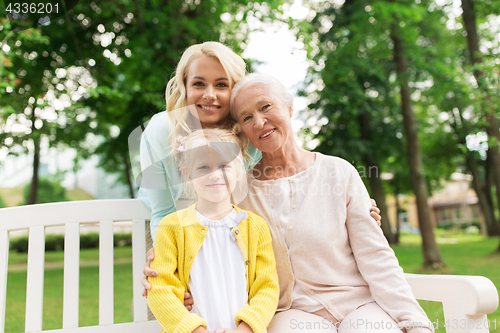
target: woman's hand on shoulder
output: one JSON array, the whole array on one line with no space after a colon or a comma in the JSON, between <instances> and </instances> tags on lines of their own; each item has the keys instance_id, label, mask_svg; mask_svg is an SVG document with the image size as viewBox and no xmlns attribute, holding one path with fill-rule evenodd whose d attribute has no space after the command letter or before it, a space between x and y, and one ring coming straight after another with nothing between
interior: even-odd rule
<instances>
[{"instance_id":1,"label":"woman's hand on shoulder","mask_svg":"<svg viewBox=\"0 0 500 333\"><path fill-rule=\"evenodd\" d=\"M370 214L372 217L377 223L380 228L381 225L381 221L380 210L377 206L376 201L373 199L371 199L372 206L370 209Z\"/></svg>"}]
</instances>

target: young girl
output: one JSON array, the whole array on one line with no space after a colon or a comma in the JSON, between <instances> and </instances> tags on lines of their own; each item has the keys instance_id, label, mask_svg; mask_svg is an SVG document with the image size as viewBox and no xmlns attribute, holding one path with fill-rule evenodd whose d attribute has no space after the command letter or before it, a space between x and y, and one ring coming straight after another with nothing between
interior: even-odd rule
<instances>
[{"instance_id":1,"label":"young girl","mask_svg":"<svg viewBox=\"0 0 500 333\"><path fill-rule=\"evenodd\" d=\"M149 279L152 287L148 295L149 306L165 330L161 332L203 332L207 331L264 333L275 312L279 296L279 287L270 231L265 220L253 213L245 211L231 204L232 195L246 179L240 140L235 134L227 130L214 128L196 131L180 140L176 161L184 179L196 191L197 203L185 209L171 214L162 219L156 232L155 249L156 256L152 266L159 274ZM197 301L190 313L183 305L184 292L189 291Z\"/></svg>"}]
</instances>

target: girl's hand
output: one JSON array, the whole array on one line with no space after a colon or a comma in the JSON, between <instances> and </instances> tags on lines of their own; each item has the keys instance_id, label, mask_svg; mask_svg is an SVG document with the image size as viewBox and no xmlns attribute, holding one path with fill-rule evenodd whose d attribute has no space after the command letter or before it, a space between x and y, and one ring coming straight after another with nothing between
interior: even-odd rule
<instances>
[{"instance_id":1,"label":"girl's hand","mask_svg":"<svg viewBox=\"0 0 500 333\"><path fill-rule=\"evenodd\" d=\"M249 325L242 321L236 330L223 328L219 329L217 329L212 333L253 333L253 331Z\"/></svg>"},{"instance_id":2,"label":"girl's hand","mask_svg":"<svg viewBox=\"0 0 500 333\"><path fill-rule=\"evenodd\" d=\"M193 331L191 332L194 333L214 333L216 332L212 332L207 330L201 326L200 326Z\"/></svg>"},{"instance_id":3,"label":"girl's hand","mask_svg":"<svg viewBox=\"0 0 500 333\"><path fill-rule=\"evenodd\" d=\"M372 206L370 209L370 214L372 217L377 223L380 228L381 225L381 221L380 210L377 206L376 202L373 198L372 200L371 198Z\"/></svg>"}]
</instances>

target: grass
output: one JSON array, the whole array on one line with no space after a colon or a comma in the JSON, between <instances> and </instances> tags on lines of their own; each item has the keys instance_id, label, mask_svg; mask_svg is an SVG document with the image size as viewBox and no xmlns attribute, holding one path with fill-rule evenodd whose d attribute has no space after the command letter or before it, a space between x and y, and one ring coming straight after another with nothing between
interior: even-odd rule
<instances>
[{"instance_id":1,"label":"grass","mask_svg":"<svg viewBox=\"0 0 500 333\"><path fill-rule=\"evenodd\" d=\"M4 200L7 205L7 207L11 207L16 206L24 202L24 199L22 193L22 187L18 187L14 188L0 188L0 194Z\"/></svg>"},{"instance_id":2,"label":"grass","mask_svg":"<svg viewBox=\"0 0 500 333\"><path fill-rule=\"evenodd\" d=\"M6 307L5 333L13 333L24 332L26 297L26 270L9 270ZM44 286L43 325L43 330L58 329L62 328L63 274L63 268L45 269ZM99 300L99 270L97 265L92 266L80 266L80 306L79 320L80 326L87 326L98 325ZM114 323L132 322L131 312L132 298L132 264L128 263L114 264L114 287L115 291L114 304ZM82 249L80 259L82 264L98 261L99 249ZM11 252L9 256L9 266L26 264L27 259L26 254ZM116 247L114 253L115 259L131 258L132 251L130 247ZM63 263L63 252L46 252L46 263Z\"/></svg>"},{"instance_id":3,"label":"grass","mask_svg":"<svg viewBox=\"0 0 500 333\"><path fill-rule=\"evenodd\" d=\"M99 260L99 249L82 249L80 252L80 261L90 261L94 262ZM27 260L27 254L25 253L10 252L9 257L9 266L14 265L21 265L26 264ZM63 251L50 251L45 253L45 263L63 263ZM129 259L132 255L132 251L131 247L114 247L114 259Z\"/></svg>"},{"instance_id":4,"label":"grass","mask_svg":"<svg viewBox=\"0 0 500 333\"><path fill-rule=\"evenodd\" d=\"M420 236L412 235L402 235L401 244L393 247L401 265L407 273L479 275L488 277L500 290L500 254L494 253L498 245L498 238L487 239L480 236L467 236L460 233L438 231L436 233L442 256L448 267L438 270L422 269L422 256ZM16 333L24 331L26 275L26 270L9 270L8 275L8 283L6 324L5 333ZM43 330L62 328L62 313L63 273L62 268L45 269ZM80 281L80 326L98 325L98 266L82 266ZM114 307L114 323L132 322L131 314L132 290L132 263L114 265L114 286L115 290ZM437 332L445 333L443 312L441 304L435 302L419 301L431 321L440 323ZM81 251L81 261L91 263L98 260L98 249L86 249ZM490 332L500 333L500 310L487 316L491 323ZM127 247L117 247L115 251L115 259L131 258L131 249ZM26 254L10 253L9 264L20 265L26 262ZM63 260L63 252L46 252L46 262L57 263Z\"/></svg>"},{"instance_id":5,"label":"grass","mask_svg":"<svg viewBox=\"0 0 500 333\"><path fill-rule=\"evenodd\" d=\"M23 196L23 187L16 187L14 188L0 188L0 195L4 200L8 207L12 207L17 206L22 204L26 201ZM81 200L91 200L94 198L89 194L85 190L77 188L78 189L66 190L66 195L70 201Z\"/></svg>"}]
</instances>

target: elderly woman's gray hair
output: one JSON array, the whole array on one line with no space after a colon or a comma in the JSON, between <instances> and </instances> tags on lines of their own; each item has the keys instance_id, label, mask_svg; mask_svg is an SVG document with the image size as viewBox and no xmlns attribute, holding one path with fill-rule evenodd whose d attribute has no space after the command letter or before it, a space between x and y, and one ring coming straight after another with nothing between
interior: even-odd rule
<instances>
[{"instance_id":1,"label":"elderly woman's gray hair","mask_svg":"<svg viewBox=\"0 0 500 333\"><path fill-rule=\"evenodd\" d=\"M259 86L264 88L273 96L280 99L286 107L293 107L293 99L292 95L288 92L280 81L274 77L269 75L252 73L247 75L242 79L233 87L231 95L230 104L230 112L234 119L236 119L234 113L234 101L236 97L241 91L246 89L252 86Z\"/></svg>"}]
</instances>

